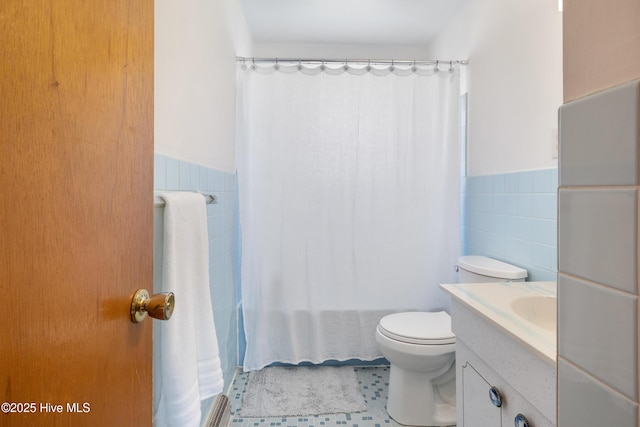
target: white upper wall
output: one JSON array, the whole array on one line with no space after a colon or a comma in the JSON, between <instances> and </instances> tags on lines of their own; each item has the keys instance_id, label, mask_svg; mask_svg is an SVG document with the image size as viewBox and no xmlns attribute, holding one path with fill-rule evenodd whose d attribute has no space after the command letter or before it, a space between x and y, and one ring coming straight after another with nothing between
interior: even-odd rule
<instances>
[{"instance_id":1,"label":"white upper wall","mask_svg":"<svg viewBox=\"0 0 640 427\"><path fill-rule=\"evenodd\" d=\"M158 153L230 172L235 170L235 122L236 56L356 58L361 59L470 59L465 81L469 90L468 171L471 176L556 167L558 162L552 158L554 131L557 127L557 109L562 103L562 16L555 0L475 0L466 2L453 16L433 42L426 47L411 46L331 44L253 44L238 0L186 0L179 2L156 0L155 7L155 148Z\"/></svg>"},{"instance_id":2,"label":"white upper wall","mask_svg":"<svg viewBox=\"0 0 640 427\"><path fill-rule=\"evenodd\" d=\"M314 44L318 43L335 44L386 45L423 45L440 31L443 24L462 3L468 0L287 0L239 0L243 6L254 40L261 43L295 43Z\"/></svg>"},{"instance_id":3,"label":"white upper wall","mask_svg":"<svg viewBox=\"0 0 640 427\"><path fill-rule=\"evenodd\" d=\"M228 172L235 171L235 129L236 55L248 55L251 51L251 39L239 3L234 0L184 0L179 2L167 0L155 0L155 152Z\"/></svg>"},{"instance_id":4,"label":"white upper wall","mask_svg":"<svg viewBox=\"0 0 640 427\"><path fill-rule=\"evenodd\" d=\"M557 167L557 160L552 158L554 137L557 126L557 111L562 102L562 17L555 0L474 0L466 3L449 21L445 27L428 47L429 57L469 58L470 63L466 71L468 95L468 174L474 176L544 168Z\"/></svg>"},{"instance_id":5,"label":"white upper wall","mask_svg":"<svg viewBox=\"0 0 640 427\"><path fill-rule=\"evenodd\" d=\"M431 59L425 57L425 46L378 45L315 43L255 43L253 47L253 53L256 57L277 58L296 58L339 59L404 59L408 60L419 59Z\"/></svg>"}]
</instances>

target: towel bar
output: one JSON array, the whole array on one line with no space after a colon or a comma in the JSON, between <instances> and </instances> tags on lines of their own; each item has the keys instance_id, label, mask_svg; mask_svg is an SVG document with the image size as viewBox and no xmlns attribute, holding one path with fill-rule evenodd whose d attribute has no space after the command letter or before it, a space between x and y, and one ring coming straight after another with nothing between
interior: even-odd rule
<instances>
[{"instance_id":1,"label":"towel bar","mask_svg":"<svg viewBox=\"0 0 640 427\"><path fill-rule=\"evenodd\" d=\"M207 204L217 204L218 202L218 198L215 194L199 191L194 191L197 193L202 194L205 198ZM156 195L154 195L154 208L157 207L163 207L165 206L165 202L160 196Z\"/></svg>"}]
</instances>

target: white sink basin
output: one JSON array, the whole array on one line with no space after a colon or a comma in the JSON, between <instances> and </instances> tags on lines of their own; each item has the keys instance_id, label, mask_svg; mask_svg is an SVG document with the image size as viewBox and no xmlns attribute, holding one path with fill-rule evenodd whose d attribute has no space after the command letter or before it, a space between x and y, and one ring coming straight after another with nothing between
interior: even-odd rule
<instances>
[{"instance_id":1,"label":"white sink basin","mask_svg":"<svg viewBox=\"0 0 640 427\"><path fill-rule=\"evenodd\" d=\"M502 330L529 347L555 367L556 361L556 304L557 286L556 282L533 282L509 282L444 284L440 287L446 292L451 295L454 300L466 306L486 319Z\"/></svg>"},{"instance_id":2,"label":"white sink basin","mask_svg":"<svg viewBox=\"0 0 640 427\"><path fill-rule=\"evenodd\" d=\"M556 331L557 319L557 301L556 297L548 296L533 296L528 296L518 297L511 302L511 308L516 314L528 322L548 331Z\"/></svg>"}]
</instances>

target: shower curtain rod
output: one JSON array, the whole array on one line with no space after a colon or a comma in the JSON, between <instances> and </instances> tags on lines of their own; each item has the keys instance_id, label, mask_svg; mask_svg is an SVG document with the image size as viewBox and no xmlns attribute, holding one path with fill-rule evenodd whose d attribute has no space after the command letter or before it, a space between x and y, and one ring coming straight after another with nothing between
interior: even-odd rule
<instances>
[{"instance_id":1,"label":"shower curtain rod","mask_svg":"<svg viewBox=\"0 0 640 427\"><path fill-rule=\"evenodd\" d=\"M218 203L218 199L216 195L211 193L199 191L193 191L204 196L206 201L206 204L216 204ZM154 195L154 208L157 207L164 207L165 205L165 201L160 196L156 195ZM163 191L159 192L163 194ZM175 192L173 191L167 191L170 192Z\"/></svg>"},{"instance_id":2,"label":"shower curtain rod","mask_svg":"<svg viewBox=\"0 0 640 427\"><path fill-rule=\"evenodd\" d=\"M307 58L267 58L241 57L240 56L236 57L236 62L251 63L265 62L280 63L318 63L323 64L341 63L339 64L351 63L389 65L422 65L455 64L463 66L468 65L469 60L403 60L381 59L329 59Z\"/></svg>"}]
</instances>

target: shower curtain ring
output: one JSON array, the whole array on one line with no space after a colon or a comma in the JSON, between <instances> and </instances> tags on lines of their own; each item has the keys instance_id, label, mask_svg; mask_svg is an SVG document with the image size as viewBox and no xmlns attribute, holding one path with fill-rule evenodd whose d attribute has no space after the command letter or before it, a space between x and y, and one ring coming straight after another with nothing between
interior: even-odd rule
<instances>
[{"instance_id":1,"label":"shower curtain ring","mask_svg":"<svg viewBox=\"0 0 640 427\"><path fill-rule=\"evenodd\" d=\"M413 73L417 72L416 60L413 61L412 71Z\"/></svg>"},{"instance_id":2,"label":"shower curtain ring","mask_svg":"<svg viewBox=\"0 0 640 427\"><path fill-rule=\"evenodd\" d=\"M368 62L368 66L367 64L366 71L369 72L370 72L372 68L371 67L371 61L369 58Z\"/></svg>"},{"instance_id":3,"label":"shower curtain ring","mask_svg":"<svg viewBox=\"0 0 640 427\"><path fill-rule=\"evenodd\" d=\"M436 64L434 69L434 73L438 73L439 71L439 62L440 61L436 60Z\"/></svg>"},{"instance_id":4,"label":"shower curtain ring","mask_svg":"<svg viewBox=\"0 0 640 427\"><path fill-rule=\"evenodd\" d=\"M389 68L389 70L392 74L395 70L394 61L392 58L391 65Z\"/></svg>"},{"instance_id":5,"label":"shower curtain ring","mask_svg":"<svg viewBox=\"0 0 640 427\"><path fill-rule=\"evenodd\" d=\"M278 59L276 56L275 61L274 69L277 71L279 70L279 66Z\"/></svg>"},{"instance_id":6,"label":"shower curtain ring","mask_svg":"<svg viewBox=\"0 0 640 427\"><path fill-rule=\"evenodd\" d=\"M255 63L255 57L252 57L252 61L251 70L255 71L257 68L256 64Z\"/></svg>"},{"instance_id":7,"label":"shower curtain ring","mask_svg":"<svg viewBox=\"0 0 640 427\"><path fill-rule=\"evenodd\" d=\"M450 61L450 65L449 72L451 73L455 72L454 71L453 61Z\"/></svg>"},{"instance_id":8,"label":"shower curtain ring","mask_svg":"<svg viewBox=\"0 0 640 427\"><path fill-rule=\"evenodd\" d=\"M325 61L326 60L322 59L322 63L320 69L322 70L320 71L325 71L326 69L325 65Z\"/></svg>"}]
</instances>

